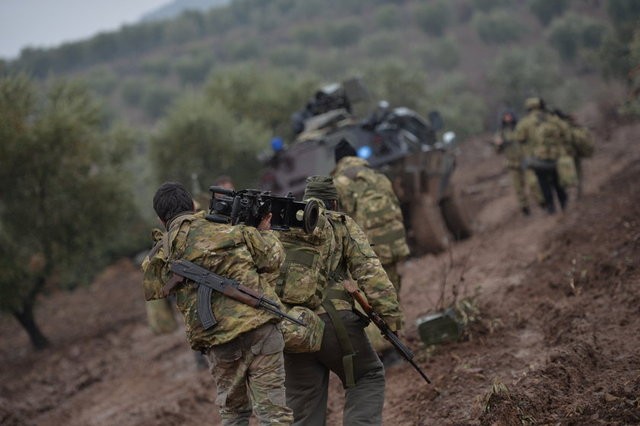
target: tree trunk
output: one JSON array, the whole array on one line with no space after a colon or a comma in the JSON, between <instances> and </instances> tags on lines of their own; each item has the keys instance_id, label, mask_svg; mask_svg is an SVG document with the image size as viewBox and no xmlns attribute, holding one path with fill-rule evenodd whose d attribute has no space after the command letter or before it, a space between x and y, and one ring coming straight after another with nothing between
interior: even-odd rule
<instances>
[{"instance_id":1,"label":"tree trunk","mask_svg":"<svg viewBox=\"0 0 640 426\"><path fill-rule=\"evenodd\" d=\"M28 334L33 347L37 350L41 350L49 346L50 344L49 340L44 335L36 323L33 313L33 303L25 303L20 312L14 311L13 315L23 327Z\"/></svg>"}]
</instances>

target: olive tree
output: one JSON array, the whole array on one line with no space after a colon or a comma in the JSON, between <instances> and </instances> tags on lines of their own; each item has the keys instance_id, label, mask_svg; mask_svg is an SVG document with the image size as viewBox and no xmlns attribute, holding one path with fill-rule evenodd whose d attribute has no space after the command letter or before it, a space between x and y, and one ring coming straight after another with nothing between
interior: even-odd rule
<instances>
[{"instance_id":1,"label":"olive tree","mask_svg":"<svg viewBox=\"0 0 640 426\"><path fill-rule=\"evenodd\" d=\"M106 132L100 106L93 101L86 89L78 85L65 82L53 82L45 96L41 96L29 79L23 76L10 76L0 79L0 187L0 262L3 272L0 276L0 310L12 314L26 331L34 347L40 350L50 344L36 323L33 308L44 289L54 286L71 286L89 278L101 265L97 264L113 239L125 232L121 218L132 212L132 202L120 179L119 165L127 156L119 144L124 139L114 138Z\"/></svg>"}]
</instances>

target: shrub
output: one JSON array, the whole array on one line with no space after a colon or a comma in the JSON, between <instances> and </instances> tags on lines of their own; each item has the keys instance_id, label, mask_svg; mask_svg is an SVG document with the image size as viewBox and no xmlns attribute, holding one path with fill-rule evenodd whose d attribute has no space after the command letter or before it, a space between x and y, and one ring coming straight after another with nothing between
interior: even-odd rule
<instances>
[{"instance_id":1,"label":"shrub","mask_svg":"<svg viewBox=\"0 0 640 426\"><path fill-rule=\"evenodd\" d=\"M448 71L452 70L459 65L460 57L459 49L457 43L451 37L447 37L436 41L420 48L418 54L421 58L423 65L429 69L436 69Z\"/></svg>"},{"instance_id":2,"label":"shrub","mask_svg":"<svg viewBox=\"0 0 640 426\"><path fill-rule=\"evenodd\" d=\"M378 28L388 29L392 29L396 28L400 25L401 21L401 17L397 6L389 4L380 7L376 10L374 18L375 23Z\"/></svg>"},{"instance_id":3,"label":"shrub","mask_svg":"<svg viewBox=\"0 0 640 426\"><path fill-rule=\"evenodd\" d=\"M174 68L177 74L183 83L200 83L204 80L211 70L213 60L211 56L208 52L204 52L200 53L181 57L174 63Z\"/></svg>"},{"instance_id":4,"label":"shrub","mask_svg":"<svg viewBox=\"0 0 640 426\"><path fill-rule=\"evenodd\" d=\"M474 8L483 12L487 12L491 11L496 8L505 6L510 4L510 0L473 0L472 4Z\"/></svg>"},{"instance_id":5,"label":"shrub","mask_svg":"<svg viewBox=\"0 0 640 426\"><path fill-rule=\"evenodd\" d=\"M426 33L430 35L439 36L443 34L446 27L450 24L451 18L451 12L449 2L441 0L431 2L418 5L414 12L416 21L419 27Z\"/></svg>"},{"instance_id":6,"label":"shrub","mask_svg":"<svg viewBox=\"0 0 640 426\"><path fill-rule=\"evenodd\" d=\"M355 44L358 42L362 34L362 26L355 20L349 20L341 22L328 24L325 28L325 36L329 44L335 47L344 47Z\"/></svg>"},{"instance_id":7,"label":"shrub","mask_svg":"<svg viewBox=\"0 0 640 426\"><path fill-rule=\"evenodd\" d=\"M289 66L301 68L307 65L309 55L306 48L296 45L289 46L282 46L271 51L268 56L271 63L278 66Z\"/></svg>"},{"instance_id":8,"label":"shrub","mask_svg":"<svg viewBox=\"0 0 640 426\"><path fill-rule=\"evenodd\" d=\"M574 59L581 48L598 48L601 44L606 29L604 25L588 17L572 14L568 14L560 18L555 19L548 29L547 36L550 44L558 51L562 58L570 61Z\"/></svg>"},{"instance_id":9,"label":"shrub","mask_svg":"<svg viewBox=\"0 0 640 426\"><path fill-rule=\"evenodd\" d=\"M567 8L569 0L530 0L529 7L531 11L544 26L548 25L554 17L558 16L563 14Z\"/></svg>"},{"instance_id":10,"label":"shrub","mask_svg":"<svg viewBox=\"0 0 640 426\"><path fill-rule=\"evenodd\" d=\"M534 95L540 95L548 92L559 85L560 77L557 61L554 55L546 50L538 49L534 50L511 50L501 53L494 62L488 73L488 84L493 88L498 101L507 105L521 105L525 98Z\"/></svg>"},{"instance_id":11,"label":"shrub","mask_svg":"<svg viewBox=\"0 0 640 426\"><path fill-rule=\"evenodd\" d=\"M487 43L506 43L519 40L524 32L523 27L521 23L513 19L513 17L505 11L501 10L488 13L477 14L472 20L472 24L481 39Z\"/></svg>"},{"instance_id":12,"label":"shrub","mask_svg":"<svg viewBox=\"0 0 640 426\"><path fill-rule=\"evenodd\" d=\"M363 49L368 56L374 57L378 57L397 54L403 50L403 41L400 34L389 32L380 32L363 40Z\"/></svg>"}]
</instances>

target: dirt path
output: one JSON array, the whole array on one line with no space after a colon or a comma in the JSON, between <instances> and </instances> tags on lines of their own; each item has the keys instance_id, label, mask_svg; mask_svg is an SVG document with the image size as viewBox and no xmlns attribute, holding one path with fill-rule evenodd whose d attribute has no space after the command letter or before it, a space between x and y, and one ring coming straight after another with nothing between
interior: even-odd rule
<instances>
[{"instance_id":1,"label":"dirt path","mask_svg":"<svg viewBox=\"0 0 640 426\"><path fill-rule=\"evenodd\" d=\"M501 161L479 140L464 145L457 178L475 214L477 234L445 254L412 259L404 266L405 280L401 296L407 319L406 338L416 353L417 361L433 379L434 386L425 385L415 371L403 363L389 369L384 419L388 425L507 424L631 424L640 422L640 310L639 265L640 245L640 149L635 142L640 135L640 125L626 125L613 133L610 140L600 143L595 157L586 164L586 196L580 201L571 203L568 214L549 217L538 210L529 218L520 215ZM108 269L89 287L70 293L57 292L43 299L35 315L55 347L39 354L30 350L26 336L10 317L2 317L0 332L0 424L127 426L218 424L213 385L206 371L198 371L181 329L165 336L154 336L146 327L138 267L125 260ZM471 328L470 339L425 350L418 342L415 319L437 307L445 284L445 302L450 302L455 288L460 297L476 295L480 321ZM330 405L330 424L341 424L341 388L333 381Z\"/></svg>"}]
</instances>

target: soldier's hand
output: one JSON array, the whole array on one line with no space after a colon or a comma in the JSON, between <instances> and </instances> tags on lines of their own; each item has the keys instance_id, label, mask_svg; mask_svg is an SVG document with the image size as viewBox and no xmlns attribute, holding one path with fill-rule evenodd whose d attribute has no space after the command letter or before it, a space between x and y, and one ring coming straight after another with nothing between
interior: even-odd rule
<instances>
[{"instance_id":1,"label":"soldier's hand","mask_svg":"<svg viewBox=\"0 0 640 426\"><path fill-rule=\"evenodd\" d=\"M258 230L267 230L271 229L271 223L272 213L268 213L261 221L257 227Z\"/></svg>"}]
</instances>

